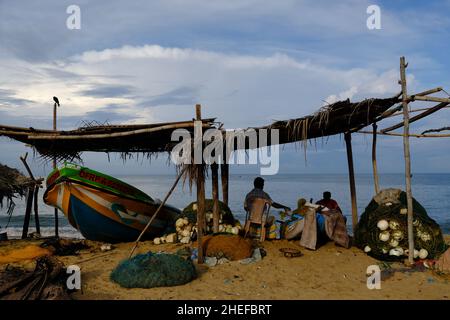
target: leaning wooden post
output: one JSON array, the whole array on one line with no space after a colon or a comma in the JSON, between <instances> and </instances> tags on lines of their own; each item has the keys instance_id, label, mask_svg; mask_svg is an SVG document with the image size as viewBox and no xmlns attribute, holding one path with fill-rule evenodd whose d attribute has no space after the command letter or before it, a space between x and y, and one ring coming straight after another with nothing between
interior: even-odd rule
<instances>
[{"instance_id":1,"label":"leaning wooden post","mask_svg":"<svg viewBox=\"0 0 450 320\"><path fill-rule=\"evenodd\" d=\"M414 243L413 222L413 206L411 184L411 165L410 156L409 133L409 119L408 100L407 93L406 74L405 70L407 66L405 62L405 58L401 56L400 61L400 70L402 93L402 100L404 124L403 142L404 146L405 172L406 193L407 197L407 215L408 237L408 245L409 249L408 260L409 264L413 264Z\"/></svg>"},{"instance_id":2,"label":"leaning wooden post","mask_svg":"<svg viewBox=\"0 0 450 320\"><path fill-rule=\"evenodd\" d=\"M30 219L31 215L34 192L35 185L28 187L26 202L26 208L22 233L22 239L26 239L28 236L28 232Z\"/></svg>"},{"instance_id":3,"label":"leaning wooden post","mask_svg":"<svg viewBox=\"0 0 450 320\"><path fill-rule=\"evenodd\" d=\"M203 154L203 139L202 126L198 126L200 127L194 132L199 136L194 137L194 160L196 162L197 179L196 183L197 187L197 231L198 253L198 263L201 264L204 262L204 255L202 242L202 238L204 234L206 221L205 216L205 179L204 175ZM197 103L196 108L196 120L201 122L201 105ZM196 160L196 151L198 155ZM197 158L200 156L200 159Z\"/></svg>"},{"instance_id":4,"label":"leaning wooden post","mask_svg":"<svg viewBox=\"0 0 450 320\"><path fill-rule=\"evenodd\" d=\"M180 179L184 174L188 167L184 166L182 170L181 170L171 188L155 212L139 235L133 246L132 250L131 250L128 258L131 258L141 239L148 229L165 204L175 189Z\"/></svg>"},{"instance_id":5,"label":"leaning wooden post","mask_svg":"<svg viewBox=\"0 0 450 320\"><path fill-rule=\"evenodd\" d=\"M379 190L379 182L377 170L376 153L377 132L377 124L375 123L373 123L373 131L372 150L372 159L373 173L375 192L375 194L378 194Z\"/></svg>"},{"instance_id":6,"label":"leaning wooden post","mask_svg":"<svg viewBox=\"0 0 450 320\"><path fill-rule=\"evenodd\" d=\"M228 163L225 163L221 164L221 175L222 195L222 200L228 207L228 201L229 203L228 196L229 174L229 165Z\"/></svg>"},{"instance_id":7,"label":"leaning wooden post","mask_svg":"<svg viewBox=\"0 0 450 320\"><path fill-rule=\"evenodd\" d=\"M358 222L357 205L355 179L353 161L352 150L351 139L351 135L350 131L345 133L345 138L347 154L348 166L349 172L350 192L351 196L352 216L352 224L353 232L355 232L355 229Z\"/></svg>"},{"instance_id":8,"label":"leaning wooden post","mask_svg":"<svg viewBox=\"0 0 450 320\"><path fill-rule=\"evenodd\" d=\"M213 209L213 232L215 233L219 232L219 222L220 218L219 205L219 196L218 175L218 165L217 163L213 163L212 165L211 163L212 181L212 187Z\"/></svg>"},{"instance_id":9,"label":"leaning wooden post","mask_svg":"<svg viewBox=\"0 0 450 320\"><path fill-rule=\"evenodd\" d=\"M38 198L39 186L42 180L43 179L36 180L26 160L28 155L28 151L23 157L21 155L20 159L24 165L30 177L34 182L35 183L34 188L33 195L34 207L35 221L36 231L39 236L40 234L40 225L38 213ZM24 228L23 233L28 233L29 219L28 217L28 222L24 221ZM28 197L27 195L27 207L28 205ZM26 231L25 229L26 226Z\"/></svg>"}]
</instances>

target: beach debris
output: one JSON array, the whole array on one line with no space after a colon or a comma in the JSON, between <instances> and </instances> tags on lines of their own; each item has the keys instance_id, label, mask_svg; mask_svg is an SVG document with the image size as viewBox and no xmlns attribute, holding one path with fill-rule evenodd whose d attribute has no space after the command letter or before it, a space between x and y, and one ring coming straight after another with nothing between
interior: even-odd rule
<instances>
[{"instance_id":1,"label":"beach debris","mask_svg":"<svg viewBox=\"0 0 450 320\"><path fill-rule=\"evenodd\" d=\"M380 260L393 261L402 261L409 253L408 235L407 224L406 193L398 189L384 189L377 194L370 202L361 216L355 231L354 243L369 255ZM415 248L413 254L414 259L434 259L446 250L446 245L439 225L432 219L428 215L425 209L413 198L413 224L414 244ZM365 248L370 247L369 251Z\"/></svg>"},{"instance_id":2,"label":"beach debris","mask_svg":"<svg viewBox=\"0 0 450 320\"><path fill-rule=\"evenodd\" d=\"M434 269L442 273L449 273L450 275L450 248L448 248L439 258L435 263L434 265Z\"/></svg>"},{"instance_id":3,"label":"beach debris","mask_svg":"<svg viewBox=\"0 0 450 320\"><path fill-rule=\"evenodd\" d=\"M111 280L126 288L144 288L163 287L181 285L189 282L196 278L197 275L195 267L191 260L185 259L179 255L175 254L162 253L156 254L148 251L148 253L136 255L130 259L123 260L112 272L110 276Z\"/></svg>"},{"instance_id":4,"label":"beach debris","mask_svg":"<svg viewBox=\"0 0 450 320\"><path fill-rule=\"evenodd\" d=\"M44 242L40 245L42 248L46 248L52 251L54 255L61 256L66 256L77 255L80 250L88 249L91 247L86 240L77 240L58 238L50 238Z\"/></svg>"},{"instance_id":5,"label":"beach debris","mask_svg":"<svg viewBox=\"0 0 450 320\"><path fill-rule=\"evenodd\" d=\"M62 262L54 257L48 256L44 256L37 259L34 271L30 271L20 268L7 268L0 272L0 299L5 300L70 300L69 292L66 283L67 277L66 270Z\"/></svg>"},{"instance_id":6,"label":"beach debris","mask_svg":"<svg viewBox=\"0 0 450 320\"><path fill-rule=\"evenodd\" d=\"M368 253L368 252L372 251L371 250L370 246L366 245L364 248L364 252Z\"/></svg>"},{"instance_id":7,"label":"beach debris","mask_svg":"<svg viewBox=\"0 0 450 320\"><path fill-rule=\"evenodd\" d=\"M104 244L100 246L100 250L103 252L109 251L113 249L111 248L113 248L111 244Z\"/></svg>"},{"instance_id":8,"label":"beach debris","mask_svg":"<svg viewBox=\"0 0 450 320\"><path fill-rule=\"evenodd\" d=\"M209 267L213 267L217 265L218 261L219 260L215 257L205 257L204 261L207 266Z\"/></svg>"},{"instance_id":9,"label":"beach debris","mask_svg":"<svg viewBox=\"0 0 450 320\"><path fill-rule=\"evenodd\" d=\"M293 248L280 248L279 250L285 257L290 258L296 257L300 257L303 255L300 250Z\"/></svg>"},{"instance_id":10,"label":"beach debris","mask_svg":"<svg viewBox=\"0 0 450 320\"><path fill-rule=\"evenodd\" d=\"M245 265L254 263L258 262L262 260L263 256L265 256L265 253L262 248L255 248L252 253L252 256L248 258L244 259L242 259L239 261L240 263Z\"/></svg>"}]
</instances>

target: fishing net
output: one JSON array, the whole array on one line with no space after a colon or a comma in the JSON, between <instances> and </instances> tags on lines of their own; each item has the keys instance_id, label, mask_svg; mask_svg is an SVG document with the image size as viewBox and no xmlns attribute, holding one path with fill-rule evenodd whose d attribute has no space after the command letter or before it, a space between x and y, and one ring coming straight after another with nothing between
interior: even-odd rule
<instances>
[{"instance_id":1,"label":"fishing net","mask_svg":"<svg viewBox=\"0 0 450 320\"><path fill-rule=\"evenodd\" d=\"M223 223L234 224L235 220L233 215L229 207L223 202L219 201L219 213ZM184 208L182 213L181 213L180 217L187 217L190 223L196 223L197 219L197 203L192 201L188 206ZM213 199L205 199L205 214L212 214L213 210L213 206L214 202Z\"/></svg>"},{"instance_id":2,"label":"fishing net","mask_svg":"<svg viewBox=\"0 0 450 320\"><path fill-rule=\"evenodd\" d=\"M386 189L381 191L370 202L361 216L355 231L355 244L369 255L377 259L389 261L402 260L408 256L407 207L406 193L398 189ZM413 224L414 236L415 258L434 258L443 253L446 249L446 245L439 225L432 219L428 215L424 207L413 198Z\"/></svg>"},{"instance_id":3,"label":"fishing net","mask_svg":"<svg viewBox=\"0 0 450 320\"><path fill-rule=\"evenodd\" d=\"M208 236L203 239L202 243L204 250L206 256L219 258L226 258L229 260L239 260L248 258L252 256L253 248L252 243L250 239L245 239L237 235L225 234L220 234L212 236Z\"/></svg>"},{"instance_id":4,"label":"fishing net","mask_svg":"<svg viewBox=\"0 0 450 320\"><path fill-rule=\"evenodd\" d=\"M181 285L189 282L196 277L196 270L191 260L184 260L181 256L173 254L157 253L147 252L149 253L136 255L133 258L122 261L112 272L110 276L111 280L126 288L147 288L173 286Z\"/></svg>"}]
</instances>

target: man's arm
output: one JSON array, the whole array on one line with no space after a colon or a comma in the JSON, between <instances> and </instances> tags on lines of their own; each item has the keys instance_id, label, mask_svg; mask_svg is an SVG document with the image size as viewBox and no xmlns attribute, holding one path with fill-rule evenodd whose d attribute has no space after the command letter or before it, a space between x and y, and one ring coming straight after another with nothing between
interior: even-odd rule
<instances>
[{"instance_id":1,"label":"man's arm","mask_svg":"<svg viewBox=\"0 0 450 320\"><path fill-rule=\"evenodd\" d=\"M284 209L288 211L291 211L291 208L275 202L272 202L272 207L279 209Z\"/></svg>"}]
</instances>

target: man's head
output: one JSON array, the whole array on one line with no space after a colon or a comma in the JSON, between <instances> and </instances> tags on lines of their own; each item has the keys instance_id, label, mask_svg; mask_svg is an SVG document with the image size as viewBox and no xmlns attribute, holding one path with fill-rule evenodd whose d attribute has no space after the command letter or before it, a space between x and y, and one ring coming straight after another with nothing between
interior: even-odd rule
<instances>
[{"instance_id":1,"label":"man's head","mask_svg":"<svg viewBox=\"0 0 450 320\"><path fill-rule=\"evenodd\" d=\"M258 177L254 179L254 187L258 189L263 189L264 187L264 179L260 177Z\"/></svg>"},{"instance_id":2,"label":"man's head","mask_svg":"<svg viewBox=\"0 0 450 320\"><path fill-rule=\"evenodd\" d=\"M323 198L326 200L332 199L331 198L331 192L327 191L326 190L323 194Z\"/></svg>"}]
</instances>

